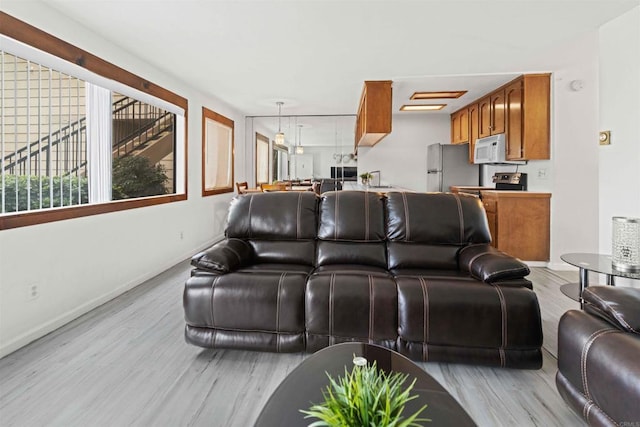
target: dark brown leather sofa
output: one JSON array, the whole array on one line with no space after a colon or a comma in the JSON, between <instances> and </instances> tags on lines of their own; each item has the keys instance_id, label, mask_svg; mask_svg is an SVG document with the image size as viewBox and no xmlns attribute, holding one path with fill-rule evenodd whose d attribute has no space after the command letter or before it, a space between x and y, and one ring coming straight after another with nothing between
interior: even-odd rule
<instances>
[{"instance_id":1,"label":"dark brown leather sofa","mask_svg":"<svg viewBox=\"0 0 640 427\"><path fill-rule=\"evenodd\" d=\"M538 302L530 281L524 277L530 273L526 265L492 248L484 208L477 197L451 194L390 192L386 196L376 192L336 191L317 196L309 192L288 192L240 195L231 202L225 240L193 257L194 270L183 291L187 342L203 347L244 349L280 352L314 351L338 342L357 341L379 344L398 351L415 360L452 362L535 369L541 366L542 331Z\"/></svg>"},{"instance_id":2,"label":"dark brown leather sofa","mask_svg":"<svg viewBox=\"0 0 640 427\"><path fill-rule=\"evenodd\" d=\"M580 415L592 426L640 426L640 289L608 286L592 286L583 291L584 311L572 310L565 313L560 320L558 332L558 372L556 376L557 387L562 397L576 413Z\"/></svg>"}]
</instances>

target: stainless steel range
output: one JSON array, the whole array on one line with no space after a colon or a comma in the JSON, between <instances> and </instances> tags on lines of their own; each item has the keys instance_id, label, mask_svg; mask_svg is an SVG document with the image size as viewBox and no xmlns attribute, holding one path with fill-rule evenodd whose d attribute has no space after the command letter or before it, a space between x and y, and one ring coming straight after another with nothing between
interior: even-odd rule
<instances>
[{"instance_id":1,"label":"stainless steel range","mask_svg":"<svg viewBox=\"0 0 640 427\"><path fill-rule=\"evenodd\" d=\"M495 189L498 190L525 191L527 191L527 173L511 172L497 172L493 175L492 180L495 184Z\"/></svg>"}]
</instances>

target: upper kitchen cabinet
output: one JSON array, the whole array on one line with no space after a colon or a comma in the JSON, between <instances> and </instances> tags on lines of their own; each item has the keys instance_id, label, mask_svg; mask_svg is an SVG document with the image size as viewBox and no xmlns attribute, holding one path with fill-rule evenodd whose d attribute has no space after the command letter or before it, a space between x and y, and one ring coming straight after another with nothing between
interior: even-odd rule
<instances>
[{"instance_id":1,"label":"upper kitchen cabinet","mask_svg":"<svg viewBox=\"0 0 640 427\"><path fill-rule=\"evenodd\" d=\"M481 138L501 133L504 133L505 125L505 94L504 90L499 90L483 98L478 102L479 126L478 136Z\"/></svg>"},{"instance_id":2,"label":"upper kitchen cabinet","mask_svg":"<svg viewBox=\"0 0 640 427\"><path fill-rule=\"evenodd\" d=\"M475 144L477 139L479 138L479 104L471 104L468 108L469 126L469 163L474 163Z\"/></svg>"},{"instance_id":3,"label":"upper kitchen cabinet","mask_svg":"<svg viewBox=\"0 0 640 427\"><path fill-rule=\"evenodd\" d=\"M506 159L511 160L545 160L550 158L550 74L529 74L521 77L512 82L505 88L506 106L506 142L507 148Z\"/></svg>"},{"instance_id":4,"label":"upper kitchen cabinet","mask_svg":"<svg viewBox=\"0 0 640 427\"><path fill-rule=\"evenodd\" d=\"M365 81L357 116L356 123L356 138L355 136L356 147L361 146L373 146L392 131L392 81Z\"/></svg>"},{"instance_id":5,"label":"upper kitchen cabinet","mask_svg":"<svg viewBox=\"0 0 640 427\"><path fill-rule=\"evenodd\" d=\"M477 139L498 134L505 133L506 145L506 160L545 160L550 158L550 74L528 74L519 77L451 115L452 137L452 143L469 142L469 159L472 164L474 160L474 146ZM465 140L461 140L462 131L457 130L464 120L468 123L468 127ZM460 115L462 111L466 111L464 119Z\"/></svg>"},{"instance_id":6,"label":"upper kitchen cabinet","mask_svg":"<svg viewBox=\"0 0 640 427\"><path fill-rule=\"evenodd\" d=\"M469 119L468 110L465 106L465 108L456 112L451 115L451 144L458 144L467 143L469 140Z\"/></svg>"}]
</instances>

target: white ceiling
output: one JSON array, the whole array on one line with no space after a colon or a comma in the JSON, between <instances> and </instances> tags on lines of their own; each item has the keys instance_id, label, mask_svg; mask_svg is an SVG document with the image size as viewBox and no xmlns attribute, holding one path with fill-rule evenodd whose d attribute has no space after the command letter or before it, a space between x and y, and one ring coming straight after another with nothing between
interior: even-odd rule
<instances>
[{"instance_id":1,"label":"white ceiling","mask_svg":"<svg viewBox=\"0 0 640 427\"><path fill-rule=\"evenodd\" d=\"M518 64L582 33L590 31L639 4L640 0L509 0L437 0L409 1L405 0L341 1L300 0L296 1L136 0L19 0L31 2L34 8L41 2L51 6L118 46L196 88L220 98L246 115L268 115L277 113L276 100L284 101L283 114L354 114L356 110L364 80L394 80L394 111L416 90L467 89L469 93L442 112L448 113L474 99L474 93L497 86L512 76L475 76L486 74L520 72ZM4 5L17 0L4 0Z\"/></svg>"},{"instance_id":2,"label":"white ceiling","mask_svg":"<svg viewBox=\"0 0 640 427\"><path fill-rule=\"evenodd\" d=\"M395 114L448 114L526 71L549 71L524 69L520 65L552 48L599 26L639 4L640 0L427 0L419 1L397 0L300 0L296 1L262 0L3 0L3 8L13 3L35 7L50 6L112 43L194 87L219 98L248 116L277 115L276 101L284 101L283 115L318 114L355 114L364 80L393 80L393 110ZM288 144L297 141L297 124L302 124L303 145L351 145L353 138L353 126L347 117L339 120L324 118L304 118L297 122L283 121ZM398 112L403 103L419 103L408 99L414 91L467 90L467 94L456 100L433 101L448 104L441 112ZM261 119L259 125L275 135L277 120Z\"/></svg>"}]
</instances>

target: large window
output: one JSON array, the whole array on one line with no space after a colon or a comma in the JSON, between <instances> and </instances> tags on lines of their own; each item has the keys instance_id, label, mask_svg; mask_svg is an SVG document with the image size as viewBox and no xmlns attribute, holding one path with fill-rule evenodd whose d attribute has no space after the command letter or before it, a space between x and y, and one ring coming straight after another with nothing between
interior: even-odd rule
<instances>
[{"instance_id":1,"label":"large window","mask_svg":"<svg viewBox=\"0 0 640 427\"><path fill-rule=\"evenodd\" d=\"M2 45L0 56L2 118L0 125L0 229L15 227L186 199L185 135L187 100L0 12L0 34Z\"/></svg>"}]
</instances>

